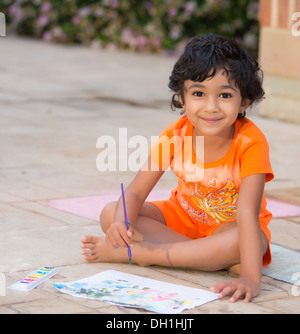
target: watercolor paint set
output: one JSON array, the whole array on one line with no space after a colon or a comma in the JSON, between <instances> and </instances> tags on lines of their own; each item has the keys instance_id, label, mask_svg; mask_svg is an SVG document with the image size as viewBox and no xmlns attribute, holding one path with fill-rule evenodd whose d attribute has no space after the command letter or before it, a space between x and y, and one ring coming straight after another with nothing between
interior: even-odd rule
<instances>
[{"instance_id":1,"label":"watercolor paint set","mask_svg":"<svg viewBox=\"0 0 300 334\"><path fill-rule=\"evenodd\" d=\"M47 280L59 272L58 268L48 266L44 266L31 272L30 274L21 280L18 281L10 286L8 287L11 289L25 291L29 291Z\"/></svg>"}]
</instances>

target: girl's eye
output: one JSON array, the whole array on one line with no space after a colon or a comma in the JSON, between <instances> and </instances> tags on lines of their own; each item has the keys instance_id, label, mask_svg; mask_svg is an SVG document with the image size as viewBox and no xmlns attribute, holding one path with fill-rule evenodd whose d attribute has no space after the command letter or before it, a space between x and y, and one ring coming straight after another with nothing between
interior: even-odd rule
<instances>
[{"instance_id":1,"label":"girl's eye","mask_svg":"<svg viewBox=\"0 0 300 334\"><path fill-rule=\"evenodd\" d=\"M227 93L223 93L219 95L221 96L219 97L225 98L223 99L227 99L231 97L231 94Z\"/></svg>"},{"instance_id":2,"label":"girl's eye","mask_svg":"<svg viewBox=\"0 0 300 334\"><path fill-rule=\"evenodd\" d=\"M202 97L205 95L201 92L194 92L193 95L197 97Z\"/></svg>"}]
</instances>

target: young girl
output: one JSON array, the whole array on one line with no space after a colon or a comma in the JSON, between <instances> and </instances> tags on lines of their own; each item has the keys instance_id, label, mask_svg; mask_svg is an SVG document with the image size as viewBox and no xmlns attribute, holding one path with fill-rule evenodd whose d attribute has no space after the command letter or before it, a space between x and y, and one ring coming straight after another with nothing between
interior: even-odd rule
<instances>
[{"instance_id":1,"label":"young girl","mask_svg":"<svg viewBox=\"0 0 300 334\"><path fill-rule=\"evenodd\" d=\"M219 294L220 298L231 294L230 302L234 301L243 296L246 303L259 294L260 288L261 267L271 263L270 244L270 232L267 226L272 216L266 209L266 201L264 197L264 185L274 177L270 163L268 144L262 132L249 120L245 117L246 109L263 98L262 74L257 62L233 41L213 34L191 39L184 52L175 65L170 78L169 86L175 93L172 99L172 108L182 108L185 114L164 130L159 139L152 145L150 155L146 165L137 174L125 192L128 221L132 224L127 232L126 228L121 197L118 202L108 204L103 210L100 217L100 224L107 237L83 236L81 239L84 258L90 262L128 262L127 246L131 246L132 262L141 265L154 265L190 268L209 271L225 269L240 263L240 277L214 286L211 290ZM178 177L178 187L173 190L170 198L164 201L146 202L144 201L169 165ZM197 145L199 138L204 138L204 145Z\"/></svg>"}]
</instances>

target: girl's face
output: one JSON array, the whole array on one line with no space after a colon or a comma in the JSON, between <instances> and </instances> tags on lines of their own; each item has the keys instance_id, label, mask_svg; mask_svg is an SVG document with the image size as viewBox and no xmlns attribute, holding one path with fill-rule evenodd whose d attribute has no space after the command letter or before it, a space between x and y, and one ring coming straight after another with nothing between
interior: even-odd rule
<instances>
[{"instance_id":1,"label":"girl's face","mask_svg":"<svg viewBox=\"0 0 300 334\"><path fill-rule=\"evenodd\" d=\"M239 113L245 111L249 104L248 101L243 101L239 90L233 83L229 83L227 75L224 70L219 70L213 78L208 78L202 82L195 82L187 79L184 83L184 103L183 107L189 120L194 126L194 131L195 135L204 136L204 135L221 136L225 139L229 139L232 137L234 125Z\"/></svg>"}]
</instances>

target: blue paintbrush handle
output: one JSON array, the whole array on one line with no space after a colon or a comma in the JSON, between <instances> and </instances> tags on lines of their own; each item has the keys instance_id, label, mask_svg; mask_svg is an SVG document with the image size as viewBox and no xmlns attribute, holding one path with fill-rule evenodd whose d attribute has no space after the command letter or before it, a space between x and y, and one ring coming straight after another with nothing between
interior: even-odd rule
<instances>
[{"instance_id":1,"label":"blue paintbrush handle","mask_svg":"<svg viewBox=\"0 0 300 334\"><path fill-rule=\"evenodd\" d=\"M125 224L128 231L128 224L130 224L127 219L126 207L125 203L125 199L124 192L123 183L121 183L122 198L123 204L123 210L124 212ZM127 246L128 250L129 264L131 264L131 249L129 245Z\"/></svg>"}]
</instances>

